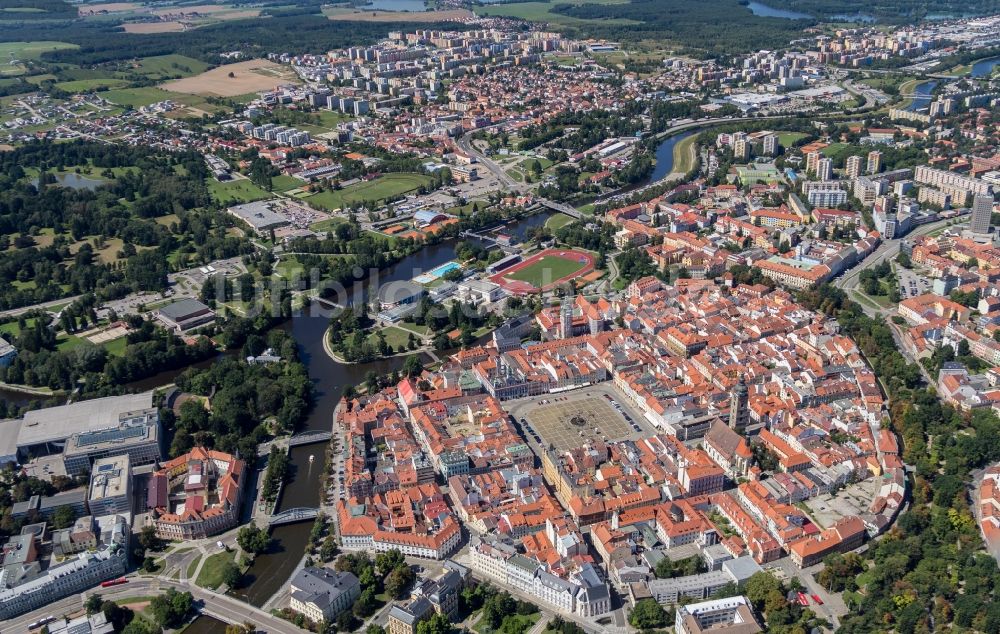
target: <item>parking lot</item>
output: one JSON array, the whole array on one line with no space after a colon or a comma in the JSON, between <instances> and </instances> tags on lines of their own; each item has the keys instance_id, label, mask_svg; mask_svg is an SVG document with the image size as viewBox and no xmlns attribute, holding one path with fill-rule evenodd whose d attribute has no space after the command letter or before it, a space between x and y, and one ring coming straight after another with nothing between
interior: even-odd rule
<instances>
[{"instance_id":1,"label":"parking lot","mask_svg":"<svg viewBox=\"0 0 1000 634\"><path fill-rule=\"evenodd\" d=\"M557 394L551 394L524 399L508 406L511 413L520 424L523 432L531 444L546 447L550 444L560 451L576 448L589 441L613 441L648 436L654 432L648 423L629 406L623 403L621 398L609 383Z\"/></svg>"},{"instance_id":2,"label":"parking lot","mask_svg":"<svg viewBox=\"0 0 1000 634\"><path fill-rule=\"evenodd\" d=\"M927 278L912 270L898 266L894 268L898 280L900 296L903 299L914 297L931 292L931 282Z\"/></svg>"}]
</instances>

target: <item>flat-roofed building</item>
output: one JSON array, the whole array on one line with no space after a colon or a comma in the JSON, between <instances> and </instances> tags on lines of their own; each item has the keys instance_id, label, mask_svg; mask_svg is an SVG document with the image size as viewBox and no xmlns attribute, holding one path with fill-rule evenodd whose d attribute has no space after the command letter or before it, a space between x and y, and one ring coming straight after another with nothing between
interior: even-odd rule
<instances>
[{"instance_id":1,"label":"flat-roofed building","mask_svg":"<svg viewBox=\"0 0 1000 634\"><path fill-rule=\"evenodd\" d=\"M127 517L131 517L131 469L128 454L99 459L94 463L91 477L88 504L91 513L95 515L121 514Z\"/></svg>"},{"instance_id":2,"label":"flat-roofed building","mask_svg":"<svg viewBox=\"0 0 1000 634\"><path fill-rule=\"evenodd\" d=\"M167 328L181 334L197 328L215 322L216 314L208 306L197 300L191 299L184 299L164 306L157 311L156 318Z\"/></svg>"},{"instance_id":3,"label":"flat-roofed building","mask_svg":"<svg viewBox=\"0 0 1000 634\"><path fill-rule=\"evenodd\" d=\"M755 634L763 631L748 600L742 595L680 606L676 608L675 634L701 634L706 631L715 634Z\"/></svg>"},{"instance_id":4,"label":"flat-roofed building","mask_svg":"<svg viewBox=\"0 0 1000 634\"><path fill-rule=\"evenodd\" d=\"M20 425L17 436L17 448L19 455L48 455L62 452L65 448L67 440L75 434L113 428L119 425L123 413L153 408L153 391L140 393L86 400L67 405L35 410L26 413Z\"/></svg>"},{"instance_id":5,"label":"flat-roofed building","mask_svg":"<svg viewBox=\"0 0 1000 634\"><path fill-rule=\"evenodd\" d=\"M63 454L63 464L68 475L75 476L90 471L92 462L101 458L123 455L128 456L131 467L155 463L161 459L161 430L157 408L148 408L131 412L120 413L117 426L75 433L67 440Z\"/></svg>"},{"instance_id":6,"label":"flat-roofed building","mask_svg":"<svg viewBox=\"0 0 1000 634\"><path fill-rule=\"evenodd\" d=\"M243 221L248 225L258 234L262 234L274 229L286 226L290 224L289 220L284 216L274 211L272 207L276 201L271 199L270 201L257 201L234 206L229 208L227 212Z\"/></svg>"}]
</instances>

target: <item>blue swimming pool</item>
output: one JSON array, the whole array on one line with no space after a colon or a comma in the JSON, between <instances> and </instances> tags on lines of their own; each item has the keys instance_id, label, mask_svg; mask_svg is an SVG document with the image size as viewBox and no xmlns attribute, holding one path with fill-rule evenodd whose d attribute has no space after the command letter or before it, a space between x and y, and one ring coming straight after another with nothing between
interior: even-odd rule
<instances>
[{"instance_id":1,"label":"blue swimming pool","mask_svg":"<svg viewBox=\"0 0 1000 634\"><path fill-rule=\"evenodd\" d=\"M449 272L461 268L459 264L454 261L450 261L435 268L428 272L428 274L438 278L442 277Z\"/></svg>"}]
</instances>

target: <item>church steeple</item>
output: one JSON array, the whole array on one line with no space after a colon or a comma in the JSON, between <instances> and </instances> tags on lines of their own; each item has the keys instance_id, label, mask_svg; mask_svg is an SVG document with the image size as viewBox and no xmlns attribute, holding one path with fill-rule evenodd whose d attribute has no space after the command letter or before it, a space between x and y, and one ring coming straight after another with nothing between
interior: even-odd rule
<instances>
[{"instance_id":1,"label":"church steeple","mask_svg":"<svg viewBox=\"0 0 1000 634\"><path fill-rule=\"evenodd\" d=\"M748 389L743 377L743 373L739 373L737 382L730 392L730 411L729 426L733 429L738 431L745 429L749 421L748 398Z\"/></svg>"}]
</instances>

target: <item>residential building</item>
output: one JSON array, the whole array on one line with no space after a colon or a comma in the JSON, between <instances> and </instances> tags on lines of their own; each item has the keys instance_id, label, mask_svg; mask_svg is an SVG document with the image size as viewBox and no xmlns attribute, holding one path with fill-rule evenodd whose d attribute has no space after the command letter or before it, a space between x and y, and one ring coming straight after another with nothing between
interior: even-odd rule
<instances>
[{"instance_id":1,"label":"residential building","mask_svg":"<svg viewBox=\"0 0 1000 634\"><path fill-rule=\"evenodd\" d=\"M973 199L969 224L969 228L973 233L988 234L993 210L993 195L984 194L976 194Z\"/></svg>"},{"instance_id":2,"label":"residential building","mask_svg":"<svg viewBox=\"0 0 1000 634\"><path fill-rule=\"evenodd\" d=\"M0 619L10 619L26 612L46 606L68 596L88 590L106 580L124 575L127 569L129 525L122 516L107 516L98 521L101 527L101 546L95 551L82 552L65 562L51 566L42 574L17 586L0 590Z\"/></svg>"},{"instance_id":3,"label":"residential building","mask_svg":"<svg viewBox=\"0 0 1000 634\"><path fill-rule=\"evenodd\" d=\"M867 161L866 170L868 174L876 174L881 172L882 164L882 153L876 149L867 154Z\"/></svg>"},{"instance_id":4,"label":"residential building","mask_svg":"<svg viewBox=\"0 0 1000 634\"><path fill-rule=\"evenodd\" d=\"M851 156L847 158L845 165L845 175L851 179L855 179L862 175L862 157L858 156Z\"/></svg>"}]
</instances>

